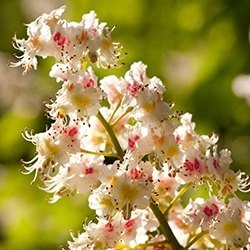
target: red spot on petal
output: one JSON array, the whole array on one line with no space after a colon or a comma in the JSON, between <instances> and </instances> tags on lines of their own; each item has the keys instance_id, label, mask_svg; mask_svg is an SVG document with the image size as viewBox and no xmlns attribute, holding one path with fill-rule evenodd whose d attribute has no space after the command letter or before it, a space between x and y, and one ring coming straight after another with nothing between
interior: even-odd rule
<instances>
[{"instance_id":1,"label":"red spot on petal","mask_svg":"<svg viewBox=\"0 0 250 250\"><path fill-rule=\"evenodd\" d=\"M133 180L137 180L142 179L144 175L143 172L134 168L132 170L131 168L130 175L131 179Z\"/></svg>"},{"instance_id":2,"label":"red spot on petal","mask_svg":"<svg viewBox=\"0 0 250 250\"><path fill-rule=\"evenodd\" d=\"M194 166L193 163L192 163L188 160L186 160L184 164L185 169L189 171L193 171L194 170Z\"/></svg>"},{"instance_id":3,"label":"red spot on petal","mask_svg":"<svg viewBox=\"0 0 250 250\"><path fill-rule=\"evenodd\" d=\"M128 138L128 147L132 150L136 149L135 148L135 145L136 141L141 137L139 135L135 135L135 136Z\"/></svg>"},{"instance_id":4,"label":"red spot on petal","mask_svg":"<svg viewBox=\"0 0 250 250\"><path fill-rule=\"evenodd\" d=\"M66 133L69 135L67 136L74 137L78 132L78 128L76 127L71 127L73 128L68 128L70 129L66 130Z\"/></svg>"},{"instance_id":5,"label":"red spot on petal","mask_svg":"<svg viewBox=\"0 0 250 250\"><path fill-rule=\"evenodd\" d=\"M105 231L108 232L113 232L114 230L114 224L113 226L111 222L108 222L105 226Z\"/></svg>"},{"instance_id":6,"label":"red spot on petal","mask_svg":"<svg viewBox=\"0 0 250 250\"><path fill-rule=\"evenodd\" d=\"M212 208L211 210L210 208L206 206L203 211L204 211L205 214L209 217L211 217L213 214Z\"/></svg>"},{"instance_id":7,"label":"red spot on petal","mask_svg":"<svg viewBox=\"0 0 250 250\"><path fill-rule=\"evenodd\" d=\"M133 219L129 219L131 220L126 221L124 225L124 228L126 232L131 232L133 229L134 224L135 226L135 220Z\"/></svg>"},{"instance_id":8,"label":"red spot on petal","mask_svg":"<svg viewBox=\"0 0 250 250\"><path fill-rule=\"evenodd\" d=\"M86 175L91 174L95 173L94 172L94 168L93 167L89 167L85 169L85 173Z\"/></svg>"},{"instance_id":9,"label":"red spot on petal","mask_svg":"<svg viewBox=\"0 0 250 250\"><path fill-rule=\"evenodd\" d=\"M214 216L215 215L219 213L219 208L216 204L212 204L212 208L211 208L213 211Z\"/></svg>"},{"instance_id":10,"label":"red spot on petal","mask_svg":"<svg viewBox=\"0 0 250 250\"><path fill-rule=\"evenodd\" d=\"M221 168L220 167L219 160L217 159L213 159L213 165L215 169Z\"/></svg>"},{"instance_id":11,"label":"red spot on petal","mask_svg":"<svg viewBox=\"0 0 250 250\"><path fill-rule=\"evenodd\" d=\"M199 160L195 158L193 162L192 162L188 160L185 161L184 166L185 169L188 173L189 171L190 176L192 173L199 172L197 173L201 172L201 165Z\"/></svg>"},{"instance_id":12,"label":"red spot on petal","mask_svg":"<svg viewBox=\"0 0 250 250\"><path fill-rule=\"evenodd\" d=\"M132 96L135 96L138 92L140 89L140 85L136 82L135 82L132 84L129 83L127 86L127 89Z\"/></svg>"},{"instance_id":13,"label":"red spot on petal","mask_svg":"<svg viewBox=\"0 0 250 250\"><path fill-rule=\"evenodd\" d=\"M177 143L181 142L179 141L181 140L179 135L178 134L175 138L175 142Z\"/></svg>"},{"instance_id":14,"label":"red spot on petal","mask_svg":"<svg viewBox=\"0 0 250 250\"><path fill-rule=\"evenodd\" d=\"M214 204L210 204L210 206L205 206L205 208L203 210L204 213L209 217L213 216L219 213L219 208L216 204L212 203Z\"/></svg>"},{"instance_id":15,"label":"red spot on petal","mask_svg":"<svg viewBox=\"0 0 250 250\"><path fill-rule=\"evenodd\" d=\"M194 169L196 170L200 168L200 163L196 158L194 161Z\"/></svg>"},{"instance_id":16,"label":"red spot on petal","mask_svg":"<svg viewBox=\"0 0 250 250\"><path fill-rule=\"evenodd\" d=\"M94 80L90 78L91 79L83 79L83 87L86 88L93 88L95 85L95 81Z\"/></svg>"},{"instance_id":17,"label":"red spot on petal","mask_svg":"<svg viewBox=\"0 0 250 250\"><path fill-rule=\"evenodd\" d=\"M57 31L53 36L53 41L57 43L56 44L59 46L61 46L65 45L69 43L69 41L67 37L63 35L62 34L61 32Z\"/></svg>"}]
</instances>

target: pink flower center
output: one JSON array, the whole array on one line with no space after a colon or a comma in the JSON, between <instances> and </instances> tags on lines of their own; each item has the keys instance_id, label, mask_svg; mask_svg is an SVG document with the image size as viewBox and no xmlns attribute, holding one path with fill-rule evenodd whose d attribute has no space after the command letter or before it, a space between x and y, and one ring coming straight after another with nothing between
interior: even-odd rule
<instances>
[{"instance_id":1,"label":"pink flower center","mask_svg":"<svg viewBox=\"0 0 250 250\"><path fill-rule=\"evenodd\" d=\"M204 211L205 214L209 217L211 217L213 214L212 208L211 210L210 208L206 206L203 211Z\"/></svg>"},{"instance_id":2,"label":"pink flower center","mask_svg":"<svg viewBox=\"0 0 250 250\"><path fill-rule=\"evenodd\" d=\"M131 232L133 229L134 223L135 225L135 220L133 219L128 220L124 225L124 228L126 232Z\"/></svg>"},{"instance_id":3,"label":"pink flower center","mask_svg":"<svg viewBox=\"0 0 250 250\"><path fill-rule=\"evenodd\" d=\"M68 130L66 130L66 133L69 135L67 136L74 137L78 132L78 128L77 127L73 127Z\"/></svg>"},{"instance_id":4,"label":"pink flower center","mask_svg":"<svg viewBox=\"0 0 250 250\"><path fill-rule=\"evenodd\" d=\"M215 169L221 168L220 167L219 160L217 159L213 159L213 165Z\"/></svg>"},{"instance_id":5,"label":"pink flower center","mask_svg":"<svg viewBox=\"0 0 250 250\"><path fill-rule=\"evenodd\" d=\"M91 79L84 79L83 82L83 87L86 88L93 88L95 85L95 81L94 80L90 78Z\"/></svg>"},{"instance_id":6,"label":"pink flower center","mask_svg":"<svg viewBox=\"0 0 250 250\"><path fill-rule=\"evenodd\" d=\"M97 32L97 29L96 28L92 28L92 30L91 30L93 35L95 36Z\"/></svg>"},{"instance_id":7,"label":"pink flower center","mask_svg":"<svg viewBox=\"0 0 250 250\"><path fill-rule=\"evenodd\" d=\"M184 166L187 172L188 171L189 173L194 172L200 172L201 170L201 166L199 161L195 158L193 163L188 160L185 161Z\"/></svg>"},{"instance_id":8,"label":"pink flower center","mask_svg":"<svg viewBox=\"0 0 250 250\"><path fill-rule=\"evenodd\" d=\"M205 208L203 210L204 213L209 217L213 216L217 214L218 214L219 210L218 206L215 204L211 204L210 208L209 206L205 206Z\"/></svg>"},{"instance_id":9,"label":"pink flower center","mask_svg":"<svg viewBox=\"0 0 250 250\"><path fill-rule=\"evenodd\" d=\"M219 208L216 204L212 204L212 208L213 212L214 215L219 213Z\"/></svg>"},{"instance_id":10,"label":"pink flower center","mask_svg":"<svg viewBox=\"0 0 250 250\"><path fill-rule=\"evenodd\" d=\"M141 137L138 135L136 135L130 138L128 138L128 145L131 150L134 150L135 148L135 142Z\"/></svg>"},{"instance_id":11,"label":"pink flower center","mask_svg":"<svg viewBox=\"0 0 250 250\"><path fill-rule=\"evenodd\" d=\"M144 175L143 172L134 168L132 170L131 168L130 175L131 179L133 180L137 180L142 179Z\"/></svg>"},{"instance_id":12,"label":"pink flower center","mask_svg":"<svg viewBox=\"0 0 250 250\"><path fill-rule=\"evenodd\" d=\"M181 140L179 135L178 134L175 138L175 142L177 143L181 142L179 141Z\"/></svg>"},{"instance_id":13,"label":"pink flower center","mask_svg":"<svg viewBox=\"0 0 250 250\"><path fill-rule=\"evenodd\" d=\"M140 85L136 82L135 82L132 84L129 83L127 87L127 89L132 96L135 96L138 92L140 88Z\"/></svg>"},{"instance_id":14,"label":"pink flower center","mask_svg":"<svg viewBox=\"0 0 250 250\"><path fill-rule=\"evenodd\" d=\"M62 35L62 33L58 31L53 35L53 41L57 43L56 44L59 46L62 46L68 43L69 41L67 37Z\"/></svg>"},{"instance_id":15,"label":"pink flower center","mask_svg":"<svg viewBox=\"0 0 250 250\"><path fill-rule=\"evenodd\" d=\"M93 174L94 170L94 168L93 167L89 167L85 169L85 173L86 175L91 174Z\"/></svg>"},{"instance_id":16,"label":"pink flower center","mask_svg":"<svg viewBox=\"0 0 250 250\"><path fill-rule=\"evenodd\" d=\"M113 232L114 230L114 224L113 226L111 222L108 222L105 226L105 231L108 232Z\"/></svg>"}]
</instances>

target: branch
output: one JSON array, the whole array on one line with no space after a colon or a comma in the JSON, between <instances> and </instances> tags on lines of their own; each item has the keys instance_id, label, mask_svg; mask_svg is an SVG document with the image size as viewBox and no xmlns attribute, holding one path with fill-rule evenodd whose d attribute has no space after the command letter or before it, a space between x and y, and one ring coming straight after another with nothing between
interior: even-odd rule
<instances>
[{"instance_id":1,"label":"branch","mask_svg":"<svg viewBox=\"0 0 250 250\"><path fill-rule=\"evenodd\" d=\"M173 233L164 215L160 210L156 203L152 200L151 199L150 206L151 210L152 210L155 216L158 220L163 233L167 240L169 245L170 245L173 250L184 250L182 246L179 243Z\"/></svg>"},{"instance_id":2,"label":"branch","mask_svg":"<svg viewBox=\"0 0 250 250\"><path fill-rule=\"evenodd\" d=\"M114 132L112 128L108 122L107 122L103 116L100 111L99 111L97 115L97 117L100 121L106 130L116 150L118 158L119 158L121 161L124 155L124 153L122 149Z\"/></svg>"}]
</instances>

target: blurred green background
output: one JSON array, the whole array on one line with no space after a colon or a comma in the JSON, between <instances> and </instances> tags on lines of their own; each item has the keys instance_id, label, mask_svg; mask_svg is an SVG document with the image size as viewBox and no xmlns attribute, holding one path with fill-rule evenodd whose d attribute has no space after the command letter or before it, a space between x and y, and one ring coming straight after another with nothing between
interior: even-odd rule
<instances>
[{"instance_id":1,"label":"blurred green background","mask_svg":"<svg viewBox=\"0 0 250 250\"><path fill-rule=\"evenodd\" d=\"M106 74L123 75L132 62L141 60L148 65L148 76L158 75L167 86L166 98L174 102L176 109L191 113L200 133L210 134L214 132L220 135L219 147L231 149L235 169L242 168L249 174L250 158L250 109L245 100L235 96L232 90L232 81L240 74L250 74L250 47L249 42L250 0L155 0L45 0L1 0L0 17L0 177L0 250L27 250L58 249L70 239L69 228L76 232L81 229L84 218L89 212L85 204L86 197L78 197L60 200L57 204L48 204L48 197L37 185L31 186L32 176L25 176L19 171L21 168L20 159L30 159L34 153L34 147L21 138L21 131L26 127L33 128L36 132L44 131L46 123L43 101L53 96L59 86L48 76L51 60L41 61L39 69L25 77L21 77L21 69L9 68L7 62L13 60L14 50L11 43L15 32L19 38L25 37L25 23L31 22L39 15L62 5L67 4L65 19L80 21L82 14L94 9L100 20L108 23L110 27L117 25L112 37L123 44L128 55L125 59L125 67L100 73L100 78Z\"/></svg>"}]
</instances>

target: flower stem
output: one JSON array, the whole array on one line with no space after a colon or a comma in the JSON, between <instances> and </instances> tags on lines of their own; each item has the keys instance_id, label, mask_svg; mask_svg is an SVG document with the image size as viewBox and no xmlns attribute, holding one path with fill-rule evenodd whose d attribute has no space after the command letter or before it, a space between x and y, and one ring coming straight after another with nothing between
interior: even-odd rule
<instances>
[{"instance_id":1,"label":"flower stem","mask_svg":"<svg viewBox=\"0 0 250 250\"><path fill-rule=\"evenodd\" d=\"M118 158L119 158L121 161L124 155L124 153L122 149L114 132L112 128L108 122L107 122L103 116L100 111L99 111L97 115L97 117L100 121L106 130L116 150Z\"/></svg>"},{"instance_id":2,"label":"flower stem","mask_svg":"<svg viewBox=\"0 0 250 250\"><path fill-rule=\"evenodd\" d=\"M125 116L130 112L132 111L132 107L128 107L125 112L114 121L111 126L113 127Z\"/></svg>"},{"instance_id":3,"label":"flower stem","mask_svg":"<svg viewBox=\"0 0 250 250\"><path fill-rule=\"evenodd\" d=\"M176 195L170 203L169 205L164 213L165 216L167 216L170 210L173 206L174 204L177 200L178 199L193 185L190 181L190 183L185 184L180 190L177 195Z\"/></svg>"},{"instance_id":4,"label":"flower stem","mask_svg":"<svg viewBox=\"0 0 250 250\"><path fill-rule=\"evenodd\" d=\"M159 222L160 224L161 229L163 233L166 238L168 243L171 247L174 250L183 250L183 248L179 243L173 233L164 215L160 210L156 203L152 200L151 199L150 206L150 207L155 216Z\"/></svg>"},{"instance_id":5,"label":"flower stem","mask_svg":"<svg viewBox=\"0 0 250 250\"><path fill-rule=\"evenodd\" d=\"M118 158L117 154L115 154L104 152L97 152L91 151L84 149L80 148L82 149L80 149L82 153L90 154L100 156L113 157Z\"/></svg>"},{"instance_id":6,"label":"flower stem","mask_svg":"<svg viewBox=\"0 0 250 250\"><path fill-rule=\"evenodd\" d=\"M194 237L186 246L183 250L187 250L197 241L209 232L207 231L203 231L201 232Z\"/></svg>"},{"instance_id":7,"label":"flower stem","mask_svg":"<svg viewBox=\"0 0 250 250\"><path fill-rule=\"evenodd\" d=\"M121 104L121 100L120 100L116 107L115 108L115 109L111 115L108 121L109 124L110 122L110 125L113 119L115 114L119 108Z\"/></svg>"}]
</instances>

